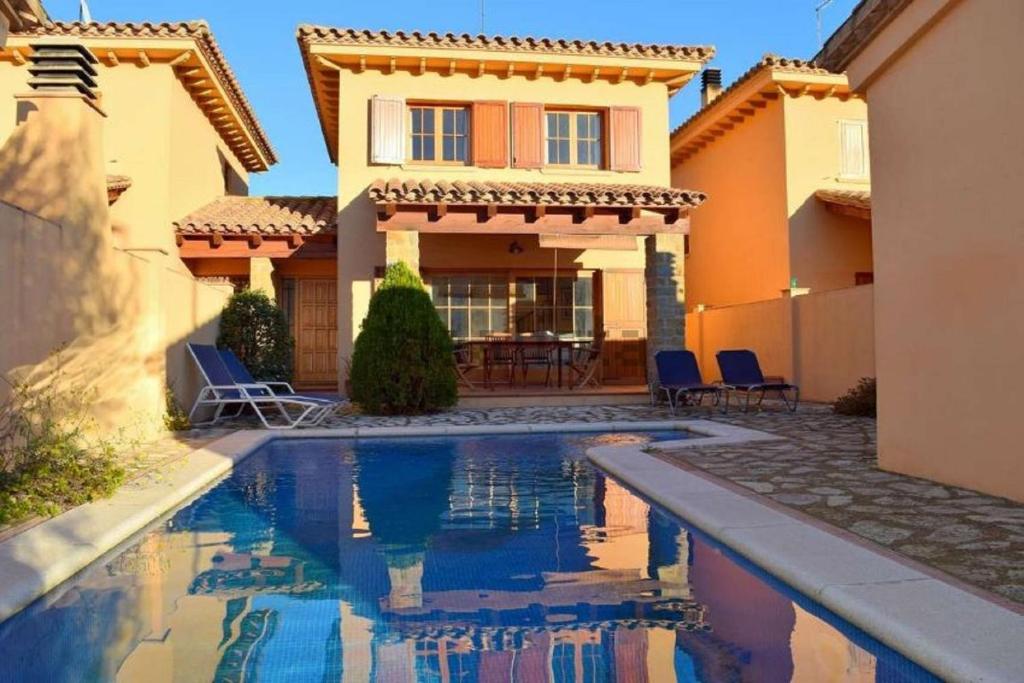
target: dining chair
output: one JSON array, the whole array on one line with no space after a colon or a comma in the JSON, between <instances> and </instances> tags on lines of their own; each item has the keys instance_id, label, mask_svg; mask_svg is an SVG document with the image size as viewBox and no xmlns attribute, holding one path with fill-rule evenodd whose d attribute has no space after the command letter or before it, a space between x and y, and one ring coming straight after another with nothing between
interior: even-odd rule
<instances>
[{"instance_id":1,"label":"dining chair","mask_svg":"<svg viewBox=\"0 0 1024 683\"><path fill-rule=\"evenodd\" d=\"M504 333L492 333L484 336L484 363L485 385L489 388L493 388L494 380L493 375L495 367L502 367L507 368L507 378L505 382L511 386L515 381L515 374L518 361L518 354L510 334Z\"/></svg>"}]
</instances>

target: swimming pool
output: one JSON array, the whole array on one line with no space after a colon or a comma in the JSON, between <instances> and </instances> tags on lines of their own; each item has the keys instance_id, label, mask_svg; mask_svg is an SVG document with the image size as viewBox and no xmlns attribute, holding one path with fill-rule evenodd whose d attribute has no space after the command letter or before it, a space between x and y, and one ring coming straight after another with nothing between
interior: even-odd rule
<instances>
[{"instance_id":1,"label":"swimming pool","mask_svg":"<svg viewBox=\"0 0 1024 683\"><path fill-rule=\"evenodd\" d=\"M489 436L447 438L273 441L239 464L228 478L115 554L0 626L0 679L21 681L158 680L278 681L643 681L934 680L920 668L764 574L596 470L584 459L587 447L680 438L681 432Z\"/></svg>"}]
</instances>

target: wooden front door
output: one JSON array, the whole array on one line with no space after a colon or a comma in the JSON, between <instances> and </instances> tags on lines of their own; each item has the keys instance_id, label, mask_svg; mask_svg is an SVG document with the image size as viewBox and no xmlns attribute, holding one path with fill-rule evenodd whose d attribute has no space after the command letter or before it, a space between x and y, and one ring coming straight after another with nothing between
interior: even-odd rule
<instances>
[{"instance_id":1,"label":"wooden front door","mask_svg":"<svg viewBox=\"0 0 1024 683\"><path fill-rule=\"evenodd\" d=\"M336 389L338 380L337 339L338 332L337 319L337 279L298 279L297 284L297 298L295 328L295 384L305 388L323 388Z\"/></svg>"},{"instance_id":2,"label":"wooden front door","mask_svg":"<svg viewBox=\"0 0 1024 683\"><path fill-rule=\"evenodd\" d=\"M603 352L603 379L606 383L619 384L646 384L646 285L643 271L612 271L606 270L601 273L601 302L602 324L606 334Z\"/></svg>"}]
</instances>

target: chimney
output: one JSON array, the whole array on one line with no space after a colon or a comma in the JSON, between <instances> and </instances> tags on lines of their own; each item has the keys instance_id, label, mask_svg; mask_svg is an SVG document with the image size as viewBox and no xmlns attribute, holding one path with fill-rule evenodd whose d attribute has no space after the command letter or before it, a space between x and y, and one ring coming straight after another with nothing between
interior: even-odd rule
<instances>
[{"instance_id":1,"label":"chimney","mask_svg":"<svg viewBox=\"0 0 1024 683\"><path fill-rule=\"evenodd\" d=\"M71 43L43 42L32 44L33 53L30 57L32 64L29 68L30 78L27 84L34 90L45 92L77 92L90 100L96 101L97 72L93 65L99 62L96 57L81 44Z\"/></svg>"},{"instance_id":2,"label":"chimney","mask_svg":"<svg viewBox=\"0 0 1024 683\"><path fill-rule=\"evenodd\" d=\"M701 90L701 106L703 107L708 105L720 96L722 92L721 70L716 68L707 68L702 72L701 81L702 85Z\"/></svg>"}]
</instances>

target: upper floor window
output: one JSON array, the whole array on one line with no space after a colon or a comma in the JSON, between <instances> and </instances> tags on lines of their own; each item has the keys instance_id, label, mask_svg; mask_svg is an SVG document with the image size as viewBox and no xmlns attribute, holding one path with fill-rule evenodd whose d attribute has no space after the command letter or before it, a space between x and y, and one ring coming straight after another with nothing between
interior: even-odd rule
<instances>
[{"instance_id":1,"label":"upper floor window","mask_svg":"<svg viewBox=\"0 0 1024 683\"><path fill-rule=\"evenodd\" d=\"M410 122L410 160L417 162L460 164L468 164L469 152L469 109L464 106L442 106L412 105L409 108Z\"/></svg>"},{"instance_id":2,"label":"upper floor window","mask_svg":"<svg viewBox=\"0 0 1024 683\"><path fill-rule=\"evenodd\" d=\"M603 164L604 127L601 112L555 111L546 110L546 156L548 164L594 168L601 168Z\"/></svg>"},{"instance_id":3,"label":"upper floor window","mask_svg":"<svg viewBox=\"0 0 1024 683\"><path fill-rule=\"evenodd\" d=\"M840 178L858 179L867 178L869 165L867 127L867 122L862 120L841 120L840 125Z\"/></svg>"}]
</instances>

